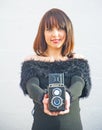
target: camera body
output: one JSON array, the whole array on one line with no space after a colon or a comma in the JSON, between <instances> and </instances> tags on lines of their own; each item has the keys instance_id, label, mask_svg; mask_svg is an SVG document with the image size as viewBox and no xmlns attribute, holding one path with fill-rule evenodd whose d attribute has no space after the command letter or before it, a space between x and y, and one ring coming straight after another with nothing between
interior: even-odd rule
<instances>
[{"instance_id":1,"label":"camera body","mask_svg":"<svg viewBox=\"0 0 102 130\"><path fill-rule=\"evenodd\" d=\"M48 89L49 99L49 110L52 111L64 111L65 109L65 93L64 78L64 73L53 73L49 74L49 85Z\"/></svg>"}]
</instances>

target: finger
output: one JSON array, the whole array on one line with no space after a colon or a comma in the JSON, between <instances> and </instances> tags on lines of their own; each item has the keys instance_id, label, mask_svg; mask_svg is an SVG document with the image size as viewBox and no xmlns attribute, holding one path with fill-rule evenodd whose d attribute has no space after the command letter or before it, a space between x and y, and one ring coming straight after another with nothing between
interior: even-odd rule
<instances>
[{"instance_id":1,"label":"finger","mask_svg":"<svg viewBox=\"0 0 102 130\"><path fill-rule=\"evenodd\" d=\"M69 109L70 105L70 101L66 100L66 102L65 109Z\"/></svg>"},{"instance_id":2,"label":"finger","mask_svg":"<svg viewBox=\"0 0 102 130\"><path fill-rule=\"evenodd\" d=\"M53 116L57 116L59 112L53 112L49 111L48 106L49 105L44 104L44 113L46 113L48 115Z\"/></svg>"},{"instance_id":3,"label":"finger","mask_svg":"<svg viewBox=\"0 0 102 130\"><path fill-rule=\"evenodd\" d=\"M44 111L47 115L54 116L58 116L58 112L52 112L47 109Z\"/></svg>"},{"instance_id":4,"label":"finger","mask_svg":"<svg viewBox=\"0 0 102 130\"><path fill-rule=\"evenodd\" d=\"M48 94L45 94L43 100L44 112L45 113L48 115L53 116L57 116L59 112L53 112L49 111L48 107L49 97L48 99Z\"/></svg>"},{"instance_id":5,"label":"finger","mask_svg":"<svg viewBox=\"0 0 102 130\"><path fill-rule=\"evenodd\" d=\"M70 111L70 109L68 109L64 111L61 111L60 110L59 115L63 115L69 113Z\"/></svg>"},{"instance_id":6,"label":"finger","mask_svg":"<svg viewBox=\"0 0 102 130\"><path fill-rule=\"evenodd\" d=\"M42 102L44 103L42 104L46 103L47 105L48 101L48 97L47 94L45 94Z\"/></svg>"}]
</instances>

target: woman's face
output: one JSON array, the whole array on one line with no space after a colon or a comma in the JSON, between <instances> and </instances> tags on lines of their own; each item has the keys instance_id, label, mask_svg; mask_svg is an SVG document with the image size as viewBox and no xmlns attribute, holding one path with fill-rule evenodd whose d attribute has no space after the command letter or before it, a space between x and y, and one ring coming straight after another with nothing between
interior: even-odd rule
<instances>
[{"instance_id":1,"label":"woman's face","mask_svg":"<svg viewBox=\"0 0 102 130\"><path fill-rule=\"evenodd\" d=\"M47 47L50 48L56 48L57 49L62 48L63 45L66 39L66 34L65 30L60 28L54 27L50 29L45 28L44 34L46 43L47 43Z\"/></svg>"}]
</instances>

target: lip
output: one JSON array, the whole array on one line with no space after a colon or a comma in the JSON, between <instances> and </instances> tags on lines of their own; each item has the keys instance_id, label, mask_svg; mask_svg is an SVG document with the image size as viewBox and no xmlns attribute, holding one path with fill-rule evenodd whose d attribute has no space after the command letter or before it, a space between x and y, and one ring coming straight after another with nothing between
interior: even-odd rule
<instances>
[{"instance_id":1,"label":"lip","mask_svg":"<svg viewBox=\"0 0 102 130\"><path fill-rule=\"evenodd\" d=\"M61 40L59 39L52 39L51 41L54 43L57 43Z\"/></svg>"}]
</instances>

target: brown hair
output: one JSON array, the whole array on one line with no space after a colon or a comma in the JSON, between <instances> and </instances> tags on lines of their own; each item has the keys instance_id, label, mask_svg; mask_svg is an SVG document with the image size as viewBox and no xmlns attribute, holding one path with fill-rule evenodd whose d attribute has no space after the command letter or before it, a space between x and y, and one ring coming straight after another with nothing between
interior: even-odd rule
<instances>
[{"instance_id":1,"label":"brown hair","mask_svg":"<svg viewBox=\"0 0 102 130\"><path fill-rule=\"evenodd\" d=\"M43 16L39 25L38 32L35 39L33 46L34 50L37 55L44 55L45 50L46 52L47 46L44 35L45 26L46 27L50 29L55 26L56 27L63 28L66 32L66 39L64 44L62 48L62 52L61 52L63 56L72 54L74 46L74 39L73 28L72 23L68 16L61 10L59 9L54 9L56 8L52 9L46 12L44 16Z\"/></svg>"}]
</instances>

